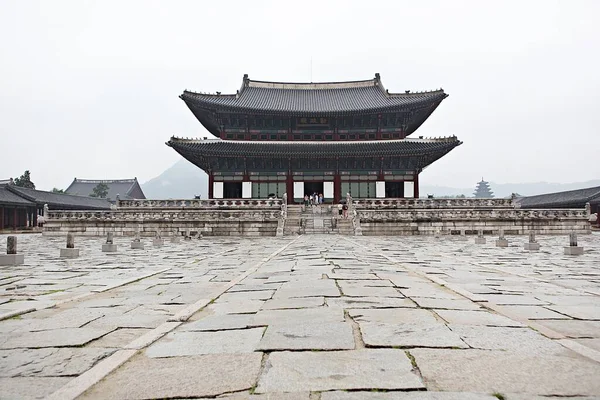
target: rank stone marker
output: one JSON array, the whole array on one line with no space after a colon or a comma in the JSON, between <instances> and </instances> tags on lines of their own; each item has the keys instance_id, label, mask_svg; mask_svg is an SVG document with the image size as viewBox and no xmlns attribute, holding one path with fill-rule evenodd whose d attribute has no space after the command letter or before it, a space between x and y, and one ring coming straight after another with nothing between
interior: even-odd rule
<instances>
[{"instance_id":1,"label":"rank stone marker","mask_svg":"<svg viewBox=\"0 0 600 400\"><path fill-rule=\"evenodd\" d=\"M144 248L144 244L145 243L141 242L139 230L136 230L135 236L131 243L131 249L138 249L143 250Z\"/></svg>"},{"instance_id":2,"label":"rank stone marker","mask_svg":"<svg viewBox=\"0 0 600 400\"><path fill-rule=\"evenodd\" d=\"M24 254L17 254L17 236L9 236L7 239L7 255L0 255L0 266L11 266L24 264Z\"/></svg>"},{"instance_id":3,"label":"rank stone marker","mask_svg":"<svg viewBox=\"0 0 600 400\"><path fill-rule=\"evenodd\" d=\"M483 235L483 230L479 230L478 232L478 236L475 239L475 244L484 244L486 243L486 239Z\"/></svg>"},{"instance_id":4,"label":"rank stone marker","mask_svg":"<svg viewBox=\"0 0 600 400\"><path fill-rule=\"evenodd\" d=\"M176 230L175 232L174 230L173 235L172 237L171 235L170 242L173 243L180 243L181 239L181 237Z\"/></svg>"},{"instance_id":5,"label":"rank stone marker","mask_svg":"<svg viewBox=\"0 0 600 400\"><path fill-rule=\"evenodd\" d=\"M78 258L80 254L79 249L74 247L74 234L70 232L67 235L67 239L66 248L61 248L60 251L60 257L63 258L70 258L68 259Z\"/></svg>"},{"instance_id":6,"label":"rank stone marker","mask_svg":"<svg viewBox=\"0 0 600 400\"><path fill-rule=\"evenodd\" d=\"M573 232L569 234L569 246L564 248L564 254L567 255L582 255L583 253L583 247L579 246L578 247L577 238L577 234Z\"/></svg>"},{"instance_id":7,"label":"rank stone marker","mask_svg":"<svg viewBox=\"0 0 600 400\"><path fill-rule=\"evenodd\" d=\"M117 245L113 243L113 241L114 233L110 232L108 232L107 236L107 240L105 244L102 245L102 252L117 252Z\"/></svg>"},{"instance_id":8,"label":"rank stone marker","mask_svg":"<svg viewBox=\"0 0 600 400\"><path fill-rule=\"evenodd\" d=\"M459 240L462 241L466 241L469 239L466 237L466 233L465 230L461 230L460 233Z\"/></svg>"},{"instance_id":9,"label":"rank stone marker","mask_svg":"<svg viewBox=\"0 0 600 400\"><path fill-rule=\"evenodd\" d=\"M508 247L508 241L504 236L504 231L505 230L501 229L499 231L499 238L500 239L496 240L496 247Z\"/></svg>"},{"instance_id":10,"label":"rank stone marker","mask_svg":"<svg viewBox=\"0 0 600 400\"><path fill-rule=\"evenodd\" d=\"M525 243L524 245L524 249L530 251L536 251L540 250L540 245L536 240L534 231L530 231L529 234L529 242Z\"/></svg>"},{"instance_id":11,"label":"rank stone marker","mask_svg":"<svg viewBox=\"0 0 600 400\"><path fill-rule=\"evenodd\" d=\"M161 236L159 231L156 232L156 236L153 240L153 246L156 247L162 247L164 244L164 240Z\"/></svg>"}]
</instances>

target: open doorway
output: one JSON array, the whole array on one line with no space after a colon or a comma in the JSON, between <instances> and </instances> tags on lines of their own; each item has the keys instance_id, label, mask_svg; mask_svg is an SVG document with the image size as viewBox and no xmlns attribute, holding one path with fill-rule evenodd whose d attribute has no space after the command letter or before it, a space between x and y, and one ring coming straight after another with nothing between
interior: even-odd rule
<instances>
[{"instance_id":1,"label":"open doorway","mask_svg":"<svg viewBox=\"0 0 600 400\"><path fill-rule=\"evenodd\" d=\"M403 198L404 196L404 182L385 182L385 197L388 198Z\"/></svg>"},{"instance_id":2,"label":"open doorway","mask_svg":"<svg viewBox=\"0 0 600 400\"><path fill-rule=\"evenodd\" d=\"M304 182L304 194L310 196L314 194L312 193L323 194L323 186L324 188L323 182Z\"/></svg>"},{"instance_id":3,"label":"open doorway","mask_svg":"<svg viewBox=\"0 0 600 400\"><path fill-rule=\"evenodd\" d=\"M240 182L226 182L224 183L223 194L223 198L230 199L237 199L242 198L242 183Z\"/></svg>"}]
</instances>

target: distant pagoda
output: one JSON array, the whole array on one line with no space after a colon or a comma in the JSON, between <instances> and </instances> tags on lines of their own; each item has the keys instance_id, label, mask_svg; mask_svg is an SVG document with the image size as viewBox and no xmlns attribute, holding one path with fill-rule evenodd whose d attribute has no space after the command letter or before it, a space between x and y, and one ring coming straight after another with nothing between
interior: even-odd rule
<instances>
[{"instance_id":1,"label":"distant pagoda","mask_svg":"<svg viewBox=\"0 0 600 400\"><path fill-rule=\"evenodd\" d=\"M483 180L483 179L479 182L478 182L474 193L474 197L477 198L494 198L494 195L490 188L489 183L489 182Z\"/></svg>"}]
</instances>

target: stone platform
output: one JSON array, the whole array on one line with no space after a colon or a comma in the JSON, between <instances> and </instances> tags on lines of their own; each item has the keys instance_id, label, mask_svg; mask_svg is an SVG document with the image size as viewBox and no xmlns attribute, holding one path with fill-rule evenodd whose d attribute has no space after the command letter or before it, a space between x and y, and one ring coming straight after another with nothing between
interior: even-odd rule
<instances>
[{"instance_id":1,"label":"stone platform","mask_svg":"<svg viewBox=\"0 0 600 400\"><path fill-rule=\"evenodd\" d=\"M266 238L209 238L171 243L142 252L129 249L130 238L116 237L119 253L101 253L102 238L79 238L80 259L59 259L57 250L65 239L32 235L19 236L19 245L26 257L24 266L0 267L0 398L103 399L198 398L250 399L320 399L324 400L389 399L547 399L552 396L592 399L600 395L600 235L594 234L578 238L585 254L575 257L562 254L567 237L537 235L542 251L531 253L522 248L528 237L508 236L509 248L497 248L492 240L482 246L450 236L393 238L326 235Z\"/></svg>"}]
</instances>

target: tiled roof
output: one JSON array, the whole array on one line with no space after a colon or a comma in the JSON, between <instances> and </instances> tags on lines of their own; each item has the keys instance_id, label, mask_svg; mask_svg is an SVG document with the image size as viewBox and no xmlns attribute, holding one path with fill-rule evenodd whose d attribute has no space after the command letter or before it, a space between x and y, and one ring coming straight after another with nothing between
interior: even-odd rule
<instances>
[{"instance_id":1,"label":"tiled roof","mask_svg":"<svg viewBox=\"0 0 600 400\"><path fill-rule=\"evenodd\" d=\"M0 188L0 205L6 205L29 206L35 206L35 203L24 198L14 193L8 189L8 185L2 185Z\"/></svg>"},{"instance_id":2,"label":"tiled roof","mask_svg":"<svg viewBox=\"0 0 600 400\"><path fill-rule=\"evenodd\" d=\"M236 94L225 95L221 94L205 94L186 91L180 96L190 108L197 106L209 109L221 108L250 110L266 112L307 113L311 114L380 111L388 109L411 108L422 106L430 106L440 102L448 96L442 89L426 92L404 93L389 93L383 86L377 73L374 79L360 81L325 83L285 83L258 81L251 81L245 75L242 87Z\"/></svg>"},{"instance_id":3,"label":"tiled roof","mask_svg":"<svg viewBox=\"0 0 600 400\"><path fill-rule=\"evenodd\" d=\"M205 156L220 157L244 156L253 157L295 157L304 158L327 157L354 157L420 155L439 152L446 152L463 143L455 137L436 139L414 139L392 140L362 141L304 141L300 142L270 141L250 141L204 140L181 139L173 137L167 144L184 156L190 152Z\"/></svg>"},{"instance_id":4,"label":"tiled roof","mask_svg":"<svg viewBox=\"0 0 600 400\"><path fill-rule=\"evenodd\" d=\"M83 196L79 196L43 191L33 189L18 187L14 185L9 186L5 186L5 188L17 196L39 205L48 204L50 209L110 209L110 203L106 199L102 199Z\"/></svg>"},{"instance_id":5,"label":"tiled roof","mask_svg":"<svg viewBox=\"0 0 600 400\"><path fill-rule=\"evenodd\" d=\"M599 187L595 187L569 191L523 197L516 200L519 205L520 203L521 208L567 208L571 207L576 208L583 208L587 202L595 201L600 199L600 185Z\"/></svg>"},{"instance_id":6,"label":"tiled roof","mask_svg":"<svg viewBox=\"0 0 600 400\"><path fill-rule=\"evenodd\" d=\"M130 195L138 183L137 178L114 180L97 180L81 179L75 178L68 188L65 191L65 193L83 196L89 196L93 191L93 190L98 184L103 183L109 187L107 198L112 201L115 201L118 193L120 199L132 199Z\"/></svg>"}]
</instances>

